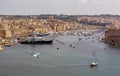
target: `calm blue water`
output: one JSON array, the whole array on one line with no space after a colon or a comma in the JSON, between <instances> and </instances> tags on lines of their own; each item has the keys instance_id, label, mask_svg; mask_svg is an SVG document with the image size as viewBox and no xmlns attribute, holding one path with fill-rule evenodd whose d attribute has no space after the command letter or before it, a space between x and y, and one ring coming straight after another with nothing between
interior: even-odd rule
<instances>
[{"instance_id":1,"label":"calm blue water","mask_svg":"<svg viewBox=\"0 0 120 76\"><path fill-rule=\"evenodd\" d=\"M51 45L26 45L18 44L14 46L10 47L6 47L3 49L5 50L0 52L0 76L119 76L120 74L120 48L119 48L105 44L96 40L86 40L86 38L80 41L78 40L78 36L74 36L66 35L65 36L61 36L57 37L57 39L65 43L64 45L56 41ZM90 69L89 64L96 59L92 56L92 52L95 51L96 51L98 66ZM38 58L33 57L32 54L36 53L36 52L40 53L40 57ZM75 48L69 47L70 44L73 44L71 45L76 47ZM57 51L57 47L59 48ZM106 50L104 49L105 47L106 49Z\"/></svg>"}]
</instances>

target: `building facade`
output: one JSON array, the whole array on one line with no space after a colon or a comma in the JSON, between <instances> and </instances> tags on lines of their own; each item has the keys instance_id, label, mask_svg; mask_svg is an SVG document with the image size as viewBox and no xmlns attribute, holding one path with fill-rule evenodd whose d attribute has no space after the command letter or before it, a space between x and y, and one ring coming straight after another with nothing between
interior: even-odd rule
<instances>
[{"instance_id":1,"label":"building facade","mask_svg":"<svg viewBox=\"0 0 120 76\"><path fill-rule=\"evenodd\" d=\"M7 28L7 25L2 26L1 24L0 29L0 37L3 38L10 38L11 36L11 30Z\"/></svg>"},{"instance_id":2,"label":"building facade","mask_svg":"<svg viewBox=\"0 0 120 76\"><path fill-rule=\"evenodd\" d=\"M107 29L105 32L105 42L111 44L116 45L120 45L120 29L114 28L110 28L112 29Z\"/></svg>"}]
</instances>

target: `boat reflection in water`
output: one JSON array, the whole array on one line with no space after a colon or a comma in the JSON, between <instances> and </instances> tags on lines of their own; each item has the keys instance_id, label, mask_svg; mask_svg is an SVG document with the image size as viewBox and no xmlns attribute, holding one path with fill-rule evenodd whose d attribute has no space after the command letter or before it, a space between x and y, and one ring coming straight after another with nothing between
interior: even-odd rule
<instances>
[{"instance_id":1,"label":"boat reflection in water","mask_svg":"<svg viewBox=\"0 0 120 76\"><path fill-rule=\"evenodd\" d=\"M49 34L45 34L41 33L42 34L38 33L38 34L35 32L33 32L33 34L31 36L27 37L21 39L20 43L23 44L52 44L53 40L53 36Z\"/></svg>"}]
</instances>

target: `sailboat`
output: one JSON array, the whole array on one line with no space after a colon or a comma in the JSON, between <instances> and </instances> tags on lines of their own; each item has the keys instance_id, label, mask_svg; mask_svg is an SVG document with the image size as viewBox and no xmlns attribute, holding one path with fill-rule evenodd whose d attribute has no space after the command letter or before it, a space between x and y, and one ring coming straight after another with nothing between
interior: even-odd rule
<instances>
[{"instance_id":1,"label":"sailboat","mask_svg":"<svg viewBox=\"0 0 120 76\"><path fill-rule=\"evenodd\" d=\"M96 52L95 50L92 55L93 55L94 58L95 56L95 61L94 61L90 63L90 67L94 67L98 65L97 61L97 57Z\"/></svg>"},{"instance_id":2,"label":"sailboat","mask_svg":"<svg viewBox=\"0 0 120 76\"><path fill-rule=\"evenodd\" d=\"M92 67L97 66L99 64L97 62L93 62L89 65Z\"/></svg>"}]
</instances>

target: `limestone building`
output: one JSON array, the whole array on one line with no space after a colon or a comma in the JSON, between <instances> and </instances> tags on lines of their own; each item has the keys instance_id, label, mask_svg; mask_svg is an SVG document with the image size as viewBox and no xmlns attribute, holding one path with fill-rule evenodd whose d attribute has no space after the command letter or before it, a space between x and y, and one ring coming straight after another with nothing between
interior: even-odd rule
<instances>
[{"instance_id":1,"label":"limestone building","mask_svg":"<svg viewBox=\"0 0 120 76\"><path fill-rule=\"evenodd\" d=\"M11 33L10 29L8 29L7 25L2 25L1 23L0 28L0 37L3 38L10 38L11 37Z\"/></svg>"},{"instance_id":2,"label":"limestone building","mask_svg":"<svg viewBox=\"0 0 120 76\"><path fill-rule=\"evenodd\" d=\"M110 44L119 45L120 45L120 29L114 28L109 28L111 29L107 29L105 32L105 42Z\"/></svg>"}]
</instances>

